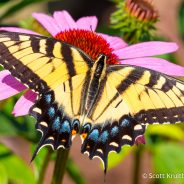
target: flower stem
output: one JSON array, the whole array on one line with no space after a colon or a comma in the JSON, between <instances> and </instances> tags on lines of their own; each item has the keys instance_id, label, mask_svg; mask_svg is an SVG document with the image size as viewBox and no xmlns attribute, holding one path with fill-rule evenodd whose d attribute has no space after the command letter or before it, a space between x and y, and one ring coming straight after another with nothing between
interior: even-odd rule
<instances>
[{"instance_id":1,"label":"flower stem","mask_svg":"<svg viewBox=\"0 0 184 184\"><path fill-rule=\"evenodd\" d=\"M134 167L133 180L133 184L139 184L139 180L140 168L141 157L142 153L142 148L140 144L135 151L134 154L134 159L135 163L134 161Z\"/></svg>"},{"instance_id":2,"label":"flower stem","mask_svg":"<svg viewBox=\"0 0 184 184\"><path fill-rule=\"evenodd\" d=\"M43 184L44 178L46 171L47 167L49 163L52 152L51 149L48 149L44 159L43 163L39 176L37 184Z\"/></svg>"},{"instance_id":3,"label":"flower stem","mask_svg":"<svg viewBox=\"0 0 184 184\"><path fill-rule=\"evenodd\" d=\"M53 171L53 176L51 184L61 184L63 179L66 168L66 165L69 153L69 149L64 149L62 148L58 150L57 153L55 164L54 173Z\"/></svg>"},{"instance_id":4,"label":"flower stem","mask_svg":"<svg viewBox=\"0 0 184 184\"><path fill-rule=\"evenodd\" d=\"M67 164L66 169L67 173L74 182L76 184L86 184L86 182L82 174L81 173L80 169L78 167L75 163L72 158L69 158L67 162Z\"/></svg>"}]
</instances>

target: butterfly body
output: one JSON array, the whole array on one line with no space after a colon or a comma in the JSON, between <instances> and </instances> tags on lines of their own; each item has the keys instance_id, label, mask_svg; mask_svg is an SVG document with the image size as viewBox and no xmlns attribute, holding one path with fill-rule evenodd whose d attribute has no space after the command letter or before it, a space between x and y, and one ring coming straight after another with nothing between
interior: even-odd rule
<instances>
[{"instance_id":1,"label":"butterfly body","mask_svg":"<svg viewBox=\"0 0 184 184\"><path fill-rule=\"evenodd\" d=\"M114 151L119 152L124 144L133 145L138 137L144 133L147 124L162 123L175 123L184 121L184 83L179 80L152 70L140 67L127 65L108 65L106 62L108 56L101 54L96 60L92 60L88 55L78 48L55 39L34 35L4 32L0 34L0 63L4 68L9 70L12 75L38 94L38 98L29 111L31 116L35 117L36 121L36 129L42 133L42 137L34 153L33 158L43 146L49 145L55 150L61 148L70 148L72 141L77 134L81 135L82 141L81 153L88 153L90 159L98 157L102 160L106 171L107 165L107 159L109 152Z\"/></svg>"},{"instance_id":2,"label":"butterfly body","mask_svg":"<svg viewBox=\"0 0 184 184\"><path fill-rule=\"evenodd\" d=\"M90 73L89 86L88 84L86 91L84 88L85 93L86 93L84 98L82 99L85 99L84 103L84 107L81 109L84 109L84 113L83 111L82 113L84 117L88 117L90 116L90 112L92 112L95 103L97 98L99 94L100 95L102 88L103 90L104 79L106 75L106 57L105 55L101 55L93 65L93 66L91 69ZM93 121L92 119L91 121Z\"/></svg>"}]
</instances>

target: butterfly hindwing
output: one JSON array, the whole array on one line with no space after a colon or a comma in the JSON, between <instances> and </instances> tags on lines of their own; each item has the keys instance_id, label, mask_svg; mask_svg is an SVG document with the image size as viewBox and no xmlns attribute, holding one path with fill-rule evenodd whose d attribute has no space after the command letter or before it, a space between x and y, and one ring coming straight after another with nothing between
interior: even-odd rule
<instances>
[{"instance_id":1,"label":"butterfly hindwing","mask_svg":"<svg viewBox=\"0 0 184 184\"><path fill-rule=\"evenodd\" d=\"M46 93L42 94L35 104L30 110L30 114L37 119L36 129L42 133L42 138L34 154L33 159L39 150L44 146L49 145L55 150L59 149L60 147L65 148L69 148L71 145L73 139L80 130L80 126L81 104L84 94L86 90L86 81L88 77L88 71L87 73L81 74L73 77L69 80L65 82L57 87L52 90L54 91L49 91Z\"/></svg>"},{"instance_id":2,"label":"butterfly hindwing","mask_svg":"<svg viewBox=\"0 0 184 184\"><path fill-rule=\"evenodd\" d=\"M93 125L91 129L88 132L87 136L84 140L81 149L82 153L87 153L90 159L97 157L101 159L103 164L104 164L104 172L106 172L108 163L108 156L109 152L114 151L118 153L120 152L122 146L125 145L133 145L138 137L144 134L145 128L145 126L140 124L133 118L130 116L126 115L121 118L122 119L116 119L114 116L114 120L107 120L103 123L97 125Z\"/></svg>"}]
</instances>

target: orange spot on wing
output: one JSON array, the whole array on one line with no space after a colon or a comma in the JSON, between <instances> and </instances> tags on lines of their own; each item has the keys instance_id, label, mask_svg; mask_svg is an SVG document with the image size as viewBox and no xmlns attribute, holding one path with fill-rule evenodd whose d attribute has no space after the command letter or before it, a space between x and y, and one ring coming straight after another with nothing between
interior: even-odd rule
<instances>
[{"instance_id":1,"label":"orange spot on wing","mask_svg":"<svg viewBox=\"0 0 184 184\"><path fill-rule=\"evenodd\" d=\"M86 139L87 135L87 133L83 133L82 136L83 139Z\"/></svg>"},{"instance_id":2,"label":"orange spot on wing","mask_svg":"<svg viewBox=\"0 0 184 184\"><path fill-rule=\"evenodd\" d=\"M72 136L76 135L77 134L76 130L72 130Z\"/></svg>"}]
</instances>

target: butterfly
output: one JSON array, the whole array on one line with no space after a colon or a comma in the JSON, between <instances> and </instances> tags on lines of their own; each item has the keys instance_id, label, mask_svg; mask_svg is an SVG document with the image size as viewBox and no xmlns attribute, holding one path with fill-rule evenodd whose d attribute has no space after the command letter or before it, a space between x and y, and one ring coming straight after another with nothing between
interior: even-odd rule
<instances>
[{"instance_id":1,"label":"butterfly","mask_svg":"<svg viewBox=\"0 0 184 184\"><path fill-rule=\"evenodd\" d=\"M10 71L12 75L39 95L34 105L33 105L28 113L36 119L36 129L43 134L33 155L33 159L42 147L49 145L55 150L62 148L66 149L70 148L72 141L78 133L82 140L81 153L87 153L90 159L97 157L103 161L105 173L106 172L108 163L108 155L110 151L120 152L122 145L133 145L138 137L143 135L148 124L161 123L159 124L184 122L184 82L158 72L137 66L118 64L120 65L109 65L106 63L108 56L101 54L94 61L87 54L78 48L58 40L42 36L19 33L7 32L0 32L0 64L6 69Z\"/></svg>"}]
</instances>

